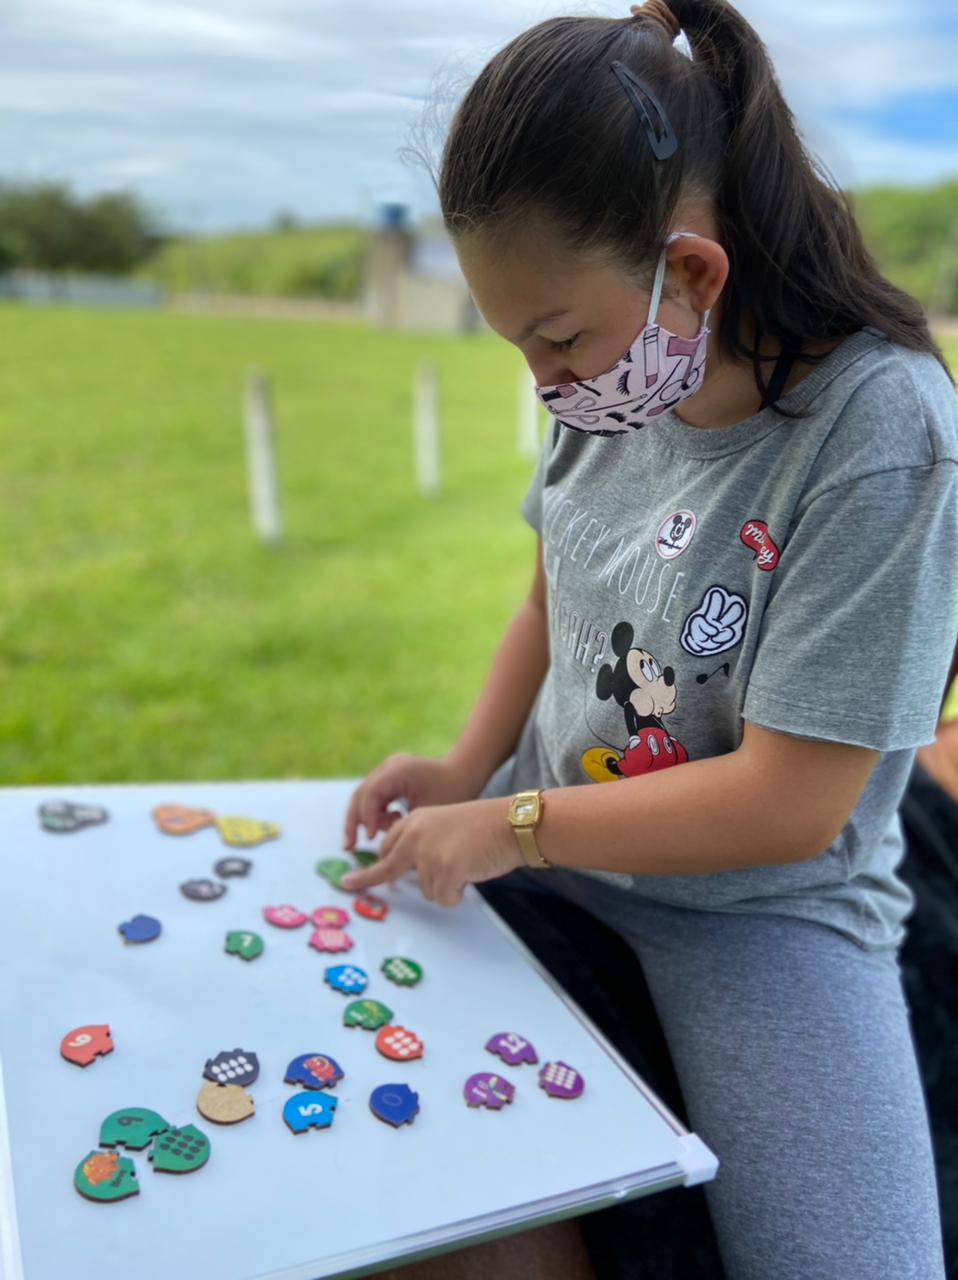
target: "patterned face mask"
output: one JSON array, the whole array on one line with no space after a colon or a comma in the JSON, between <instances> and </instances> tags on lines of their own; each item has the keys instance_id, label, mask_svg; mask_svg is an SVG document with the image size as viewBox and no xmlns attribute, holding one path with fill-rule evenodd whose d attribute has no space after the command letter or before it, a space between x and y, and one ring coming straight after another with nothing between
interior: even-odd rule
<instances>
[{"instance_id":1,"label":"patterned face mask","mask_svg":"<svg viewBox=\"0 0 958 1280\"><path fill-rule=\"evenodd\" d=\"M606 436L641 428L649 421L700 389L704 374L710 308L705 311L699 332L689 339L670 332L655 321L666 268L666 252L663 246L654 279L648 319L623 357L604 372L588 380L535 388L537 399L565 425L592 434ZM666 246L675 238L696 233L675 231L666 238Z\"/></svg>"}]
</instances>

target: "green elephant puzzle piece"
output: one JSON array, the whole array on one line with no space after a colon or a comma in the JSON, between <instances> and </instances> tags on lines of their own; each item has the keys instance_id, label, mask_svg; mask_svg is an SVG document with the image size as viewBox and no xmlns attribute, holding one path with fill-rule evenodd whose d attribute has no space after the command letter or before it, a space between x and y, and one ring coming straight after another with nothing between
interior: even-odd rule
<instances>
[{"instance_id":1,"label":"green elephant puzzle piece","mask_svg":"<svg viewBox=\"0 0 958 1280\"><path fill-rule=\"evenodd\" d=\"M421 980L423 973L422 967L416 962L406 957L394 956L385 958L381 967L384 974L391 980L399 985L413 986Z\"/></svg>"},{"instance_id":2,"label":"green elephant puzzle piece","mask_svg":"<svg viewBox=\"0 0 958 1280\"><path fill-rule=\"evenodd\" d=\"M153 1137L168 1130L170 1126L166 1120L156 1112L146 1108L127 1107L113 1113L104 1120L101 1127L99 1141L101 1146L112 1147L123 1146L129 1149L141 1150L147 1146Z\"/></svg>"},{"instance_id":3,"label":"green elephant puzzle piece","mask_svg":"<svg viewBox=\"0 0 958 1280\"><path fill-rule=\"evenodd\" d=\"M209 1140L203 1132L193 1125L187 1125L181 1128L171 1128L165 1133L157 1137L149 1154L154 1170L179 1174L191 1172L201 1167L208 1161L211 1149Z\"/></svg>"},{"instance_id":4,"label":"green elephant puzzle piece","mask_svg":"<svg viewBox=\"0 0 958 1280\"><path fill-rule=\"evenodd\" d=\"M369 1030L375 1030L389 1023L393 1015L391 1010L379 1001L371 999L359 999L349 1003L344 1010L343 1019L344 1025L348 1027L359 1026Z\"/></svg>"},{"instance_id":5,"label":"green elephant puzzle piece","mask_svg":"<svg viewBox=\"0 0 958 1280\"><path fill-rule=\"evenodd\" d=\"M74 1184L77 1191L86 1198L99 1202L112 1202L138 1195L140 1190L133 1160L126 1157L121 1157L116 1151L106 1152L93 1150L77 1165L74 1175Z\"/></svg>"},{"instance_id":6,"label":"green elephant puzzle piece","mask_svg":"<svg viewBox=\"0 0 958 1280\"><path fill-rule=\"evenodd\" d=\"M227 933L225 950L227 954L235 954L248 961L252 960L261 955L264 949L264 943L261 935L248 931L232 931Z\"/></svg>"},{"instance_id":7,"label":"green elephant puzzle piece","mask_svg":"<svg viewBox=\"0 0 958 1280\"><path fill-rule=\"evenodd\" d=\"M335 857L318 860L315 867L316 872L325 878L335 887L340 888L342 877L354 869L351 863L344 859Z\"/></svg>"}]
</instances>

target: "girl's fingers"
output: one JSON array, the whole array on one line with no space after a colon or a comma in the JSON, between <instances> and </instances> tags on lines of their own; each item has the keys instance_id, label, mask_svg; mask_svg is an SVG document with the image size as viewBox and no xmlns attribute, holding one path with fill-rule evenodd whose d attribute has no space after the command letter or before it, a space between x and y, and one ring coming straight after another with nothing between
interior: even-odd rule
<instances>
[{"instance_id":1,"label":"girl's fingers","mask_svg":"<svg viewBox=\"0 0 958 1280\"><path fill-rule=\"evenodd\" d=\"M395 798L396 785L394 780L388 776L382 780L376 780L375 773L365 783L357 817L371 838L379 831L391 829L393 813L387 808Z\"/></svg>"},{"instance_id":2,"label":"girl's fingers","mask_svg":"<svg viewBox=\"0 0 958 1280\"><path fill-rule=\"evenodd\" d=\"M379 861L368 867L349 873L339 881L343 888L369 888L371 884L382 884L399 878L406 869L405 860L401 860L398 846L401 836L396 833L398 828L392 826L386 838L379 847Z\"/></svg>"},{"instance_id":3,"label":"girl's fingers","mask_svg":"<svg viewBox=\"0 0 958 1280\"><path fill-rule=\"evenodd\" d=\"M396 880L402 875L406 868L402 860L394 855L381 857L379 861L371 866L343 876L340 882L344 888L351 890L357 889L363 890L372 886Z\"/></svg>"},{"instance_id":4,"label":"girl's fingers","mask_svg":"<svg viewBox=\"0 0 958 1280\"><path fill-rule=\"evenodd\" d=\"M378 802L375 795L370 794L369 781L367 778L361 786L357 787L352 796L348 808L344 826L344 849L349 850L355 846L359 824L363 826L369 839L373 838L379 828L377 809Z\"/></svg>"},{"instance_id":5,"label":"girl's fingers","mask_svg":"<svg viewBox=\"0 0 958 1280\"><path fill-rule=\"evenodd\" d=\"M350 890L356 889L362 890L381 882L384 878L381 873L381 864L377 864L372 867L349 873L343 876L340 881L341 886Z\"/></svg>"},{"instance_id":6,"label":"girl's fingers","mask_svg":"<svg viewBox=\"0 0 958 1280\"><path fill-rule=\"evenodd\" d=\"M357 798L359 789L357 788L353 793L349 803L344 825L344 838L343 849L349 849L355 845L356 827L356 820Z\"/></svg>"},{"instance_id":7,"label":"girl's fingers","mask_svg":"<svg viewBox=\"0 0 958 1280\"><path fill-rule=\"evenodd\" d=\"M351 802L345 819L343 848L348 851L356 845L358 825L363 825L367 839L372 840L380 830L390 830L394 823L403 816L400 812L381 810L379 814L369 811L369 805L365 806L362 817L360 811L359 791L358 788Z\"/></svg>"}]
</instances>

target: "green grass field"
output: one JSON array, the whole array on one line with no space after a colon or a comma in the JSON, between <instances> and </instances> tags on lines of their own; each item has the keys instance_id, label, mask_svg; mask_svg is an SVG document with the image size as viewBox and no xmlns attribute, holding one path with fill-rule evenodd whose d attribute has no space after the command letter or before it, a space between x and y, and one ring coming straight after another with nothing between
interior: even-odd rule
<instances>
[{"instance_id":1,"label":"green grass field","mask_svg":"<svg viewBox=\"0 0 958 1280\"><path fill-rule=\"evenodd\" d=\"M0 314L5 359L0 374L0 541L6 552L0 599L0 776L5 783L359 775L394 749L440 755L448 750L477 696L498 640L532 580L535 536L516 511L533 466L515 447L515 400L520 357L491 335L461 338L378 333L352 326L143 313L5 309ZM272 375L288 542L276 551L257 544L249 523L241 413L243 372L255 362ZM445 490L435 499L416 495L411 440L411 372L424 354L435 356L441 369Z\"/></svg>"},{"instance_id":2,"label":"green grass field","mask_svg":"<svg viewBox=\"0 0 958 1280\"><path fill-rule=\"evenodd\" d=\"M462 337L381 333L355 326L135 312L5 308L0 308L4 360L0 374L0 539L6 563L0 584L0 783L360 776L392 750L441 755L452 745L481 687L499 639L531 582L535 538L517 511L533 466L515 450L515 401L521 358L491 333ZM275 551L257 544L248 517L241 411L243 372L255 362L272 375L288 541ZM441 370L444 492L431 500L416 493L411 440L411 373L422 356L435 357Z\"/></svg>"}]
</instances>

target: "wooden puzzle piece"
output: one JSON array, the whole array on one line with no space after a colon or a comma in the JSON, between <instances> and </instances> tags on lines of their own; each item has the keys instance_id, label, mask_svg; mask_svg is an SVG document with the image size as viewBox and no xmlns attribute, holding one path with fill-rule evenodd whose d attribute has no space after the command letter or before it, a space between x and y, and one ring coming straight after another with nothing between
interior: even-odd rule
<instances>
[{"instance_id":1,"label":"wooden puzzle piece","mask_svg":"<svg viewBox=\"0 0 958 1280\"><path fill-rule=\"evenodd\" d=\"M238 955L246 961L250 961L261 955L264 949L264 943L262 937L255 933L247 931L232 931L227 933L225 947L226 953Z\"/></svg>"},{"instance_id":2,"label":"wooden puzzle piece","mask_svg":"<svg viewBox=\"0 0 958 1280\"><path fill-rule=\"evenodd\" d=\"M224 842L231 846L242 847L253 846L278 837L282 831L276 823L234 816L225 816L216 819L216 825Z\"/></svg>"},{"instance_id":3,"label":"wooden puzzle piece","mask_svg":"<svg viewBox=\"0 0 958 1280\"><path fill-rule=\"evenodd\" d=\"M351 863L344 859L336 857L330 857L319 860L315 865L316 872L325 878L334 887L345 892L354 892L345 888L341 882L343 877L354 869Z\"/></svg>"},{"instance_id":4,"label":"wooden puzzle piece","mask_svg":"<svg viewBox=\"0 0 958 1280\"><path fill-rule=\"evenodd\" d=\"M341 952L351 949L354 944L352 939L344 930L336 928L319 928L314 931L309 940L309 945L320 952Z\"/></svg>"},{"instance_id":5,"label":"wooden puzzle piece","mask_svg":"<svg viewBox=\"0 0 958 1280\"><path fill-rule=\"evenodd\" d=\"M257 1080L260 1068L257 1053L237 1048L231 1051L222 1051L215 1057L206 1061L203 1073L204 1077L220 1085L232 1084L247 1087Z\"/></svg>"},{"instance_id":6,"label":"wooden puzzle piece","mask_svg":"<svg viewBox=\"0 0 958 1280\"><path fill-rule=\"evenodd\" d=\"M584 1079L578 1071L562 1061L546 1062L539 1072L539 1084L549 1096L571 1099L579 1097L584 1089Z\"/></svg>"},{"instance_id":7,"label":"wooden puzzle piece","mask_svg":"<svg viewBox=\"0 0 958 1280\"><path fill-rule=\"evenodd\" d=\"M353 907L355 913L369 920L380 921L384 920L389 910L388 903L376 895L369 893L358 895L354 900Z\"/></svg>"},{"instance_id":8,"label":"wooden puzzle piece","mask_svg":"<svg viewBox=\"0 0 958 1280\"><path fill-rule=\"evenodd\" d=\"M162 926L159 920L146 915L136 915L130 921L119 924L118 929L126 944L140 944L152 941L160 935Z\"/></svg>"},{"instance_id":9,"label":"wooden puzzle piece","mask_svg":"<svg viewBox=\"0 0 958 1280\"><path fill-rule=\"evenodd\" d=\"M416 1034L398 1025L386 1025L379 1030L375 1042L377 1050L386 1057L398 1061L406 1061L423 1057L424 1045Z\"/></svg>"},{"instance_id":10,"label":"wooden puzzle piece","mask_svg":"<svg viewBox=\"0 0 958 1280\"><path fill-rule=\"evenodd\" d=\"M65 1035L61 1041L60 1053L66 1060L82 1067L86 1067L98 1056L113 1052L114 1046L109 1026L105 1024L92 1024L76 1028Z\"/></svg>"},{"instance_id":11,"label":"wooden puzzle piece","mask_svg":"<svg viewBox=\"0 0 958 1280\"><path fill-rule=\"evenodd\" d=\"M133 1159L122 1157L116 1152L91 1151L76 1167L74 1175L74 1186L81 1195L94 1202L114 1202L138 1195L140 1190Z\"/></svg>"},{"instance_id":12,"label":"wooden puzzle piece","mask_svg":"<svg viewBox=\"0 0 958 1280\"><path fill-rule=\"evenodd\" d=\"M318 928L341 928L349 922L349 912L342 908L334 906L323 906L315 909L311 914L310 919Z\"/></svg>"},{"instance_id":13,"label":"wooden puzzle piece","mask_svg":"<svg viewBox=\"0 0 958 1280\"><path fill-rule=\"evenodd\" d=\"M502 1076L488 1072L481 1072L471 1075L465 1082L463 1092L466 1103L471 1107L483 1106L492 1110L499 1110L508 1103L512 1102L515 1092L514 1086Z\"/></svg>"},{"instance_id":14,"label":"wooden puzzle piece","mask_svg":"<svg viewBox=\"0 0 958 1280\"><path fill-rule=\"evenodd\" d=\"M364 970L355 965L345 964L328 967L325 971L325 981L334 989L346 994L357 994L365 990L368 984L368 976Z\"/></svg>"},{"instance_id":15,"label":"wooden puzzle piece","mask_svg":"<svg viewBox=\"0 0 958 1280\"><path fill-rule=\"evenodd\" d=\"M191 1124L178 1128L174 1127L155 1139L149 1155L154 1171L175 1174L188 1174L202 1167L210 1159L211 1147L208 1137L197 1127Z\"/></svg>"},{"instance_id":16,"label":"wooden puzzle piece","mask_svg":"<svg viewBox=\"0 0 958 1280\"><path fill-rule=\"evenodd\" d=\"M182 883L179 887L184 896L191 900L200 901L212 901L221 898L226 892L226 886L208 879L193 879Z\"/></svg>"},{"instance_id":17,"label":"wooden puzzle piece","mask_svg":"<svg viewBox=\"0 0 958 1280\"><path fill-rule=\"evenodd\" d=\"M407 1123L411 1124L419 1111L419 1095L406 1084L387 1083L376 1087L370 1095L369 1106L376 1117L397 1128L401 1125Z\"/></svg>"},{"instance_id":18,"label":"wooden puzzle piece","mask_svg":"<svg viewBox=\"0 0 958 1280\"><path fill-rule=\"evenodd\" d=\"M167 1131L171 1126L159 1113L147 1108L128 1107L114 1112L103 1121L100 1132L99 1142L101 1146L110 1147L124 1146L128 1149L141 1150L150 1144L154 1137Z\"/></svg>"},{"instance_id":19,"label":"wooden puzzle piece","mask_svg":"<svg viewBox=\"0 0 958 1280\"><path fill-rule=\"evenodd\" d=\"M393 956L385 958L381 966L382 972L392 981L398 985L412 986L417 984L423 976L422 966L406 957Z\"/></svg>"},{"instance_id":20,"label":"wooden puzzle piece","mask_svg":"<svg viewBox=\"0 0 958 1280\"><path fill-rule=\"evenodd\" d=\"M208 1080L200 1089L196 1102L197 1109L203 1117L217 1124L236 1124L254 1115L254 1101L241 1086L233 1084L220 1085Z\"/></svg>"},{"instance_id":21,"label":"wooden puzzle piece","mask_svg":"<svg viewBox=\"0 0 958 1280\"><path fill-rule=\"evenodd\" d=\"M270 906L263 908L263 916L270 923L277 927L287 929L299 928L306 923L309 918L304 912L289 904L278 906Z\"/></svg>"},{"instance_id":22,"label":"wooden puzzle piece","mask_svg":"<svg viewBox=\"0 0 958 1280\"><path fill-rule=\"evenodd\" d=\"M498 1033L490 1038L486 1043L485 1048L492 1053L501 1057L503 1061L512 1066L527 1063L535 1064L538 1060L537 1055L533 1045L525 1038L515 1033Z\"/></svg>"},{"instance_id":23,"label":"wooden puzzle piece","mask_svg":"<svg viewBox=\"0 0 958 1280\"><path fill-rule=\"evenodd\" d=\"M338 1100L335 1096L304 1092L300 1092L288 1099L283 1108L283 1119L294 1134L304 1133L311 1128L328 1129L332 1124Z\"/></svg>"},{"instance_id":24,"label":"wooden puzzle piece","mask_svg":"<svg viewBox=\"0 0 958 1280\"><path fill-rule=\"evenodd\" d=\"M61 801L43 803L38 809L41 825L45 831L56 833L66 833L76 831L88 826L105 822L109 816L107 810L99 806Z\"/></svg>"},{"instance_id":25,"label":"wooden puzzle piece","mask_svg":"<svg viewBox=\"0 0 958 1280\"><path fill-rule=\"evenodd\" d=\"M348 1027L359 1026L368 1030L375 1030L388 1023L393 1015L391 1010L379 1001L367 998L350 1002L344 1010L343 1021L344 1025Z\"/></svg>"},{"instance_id":26,"label":"wooden puzzle piece","mask_svg":"<svg viewBox=\"0 0 958 1280\"><path fill-rule=\"evenodd\" d=\"M289 1063L284 1079L285 1083L304 1085L307 1089L322 1090L333 1085L343 1078L343 1072L337 1061L327 1055L316 1053L308 1053L298 1056Z\"/></svg>"},{"instance_id":27,"label":"wooden puzzle piece","mask_svg":"<svg viewBox=\"0 0 958 1280\"><path fill-rule=\"evenodd\" d=\"M209 810L180 804L164 804L153 807L151 814L161 832L173 835L188 835L214 825L216 821L216 814Z\"/></svg>"},{"instance_id":28,"label":"wooden puzzle piece","mask_svg":"<svg viewBox=\"0 0 958 1280\"><path fill-rule=\"evenodd\" d=\"M253 864L251 860L236 856L219 859L214 866L214 873L222 879L247 876Z\"/></svg>"}]
</instances>

